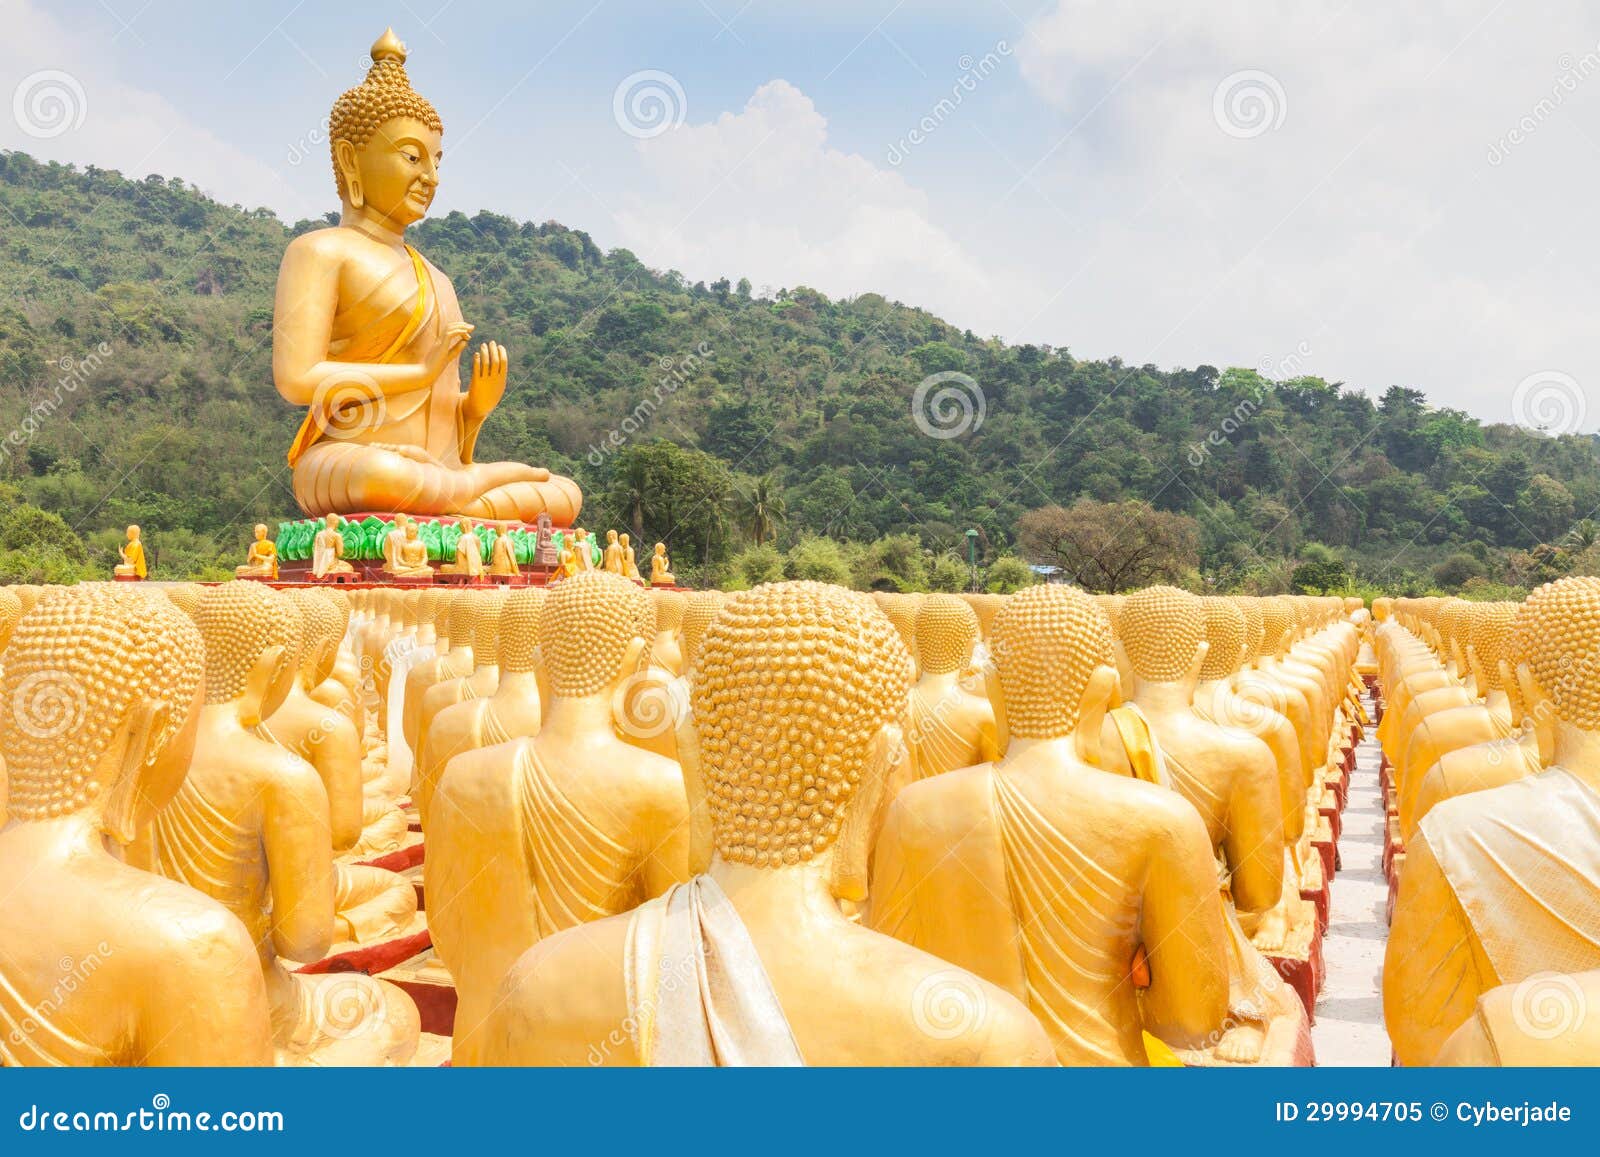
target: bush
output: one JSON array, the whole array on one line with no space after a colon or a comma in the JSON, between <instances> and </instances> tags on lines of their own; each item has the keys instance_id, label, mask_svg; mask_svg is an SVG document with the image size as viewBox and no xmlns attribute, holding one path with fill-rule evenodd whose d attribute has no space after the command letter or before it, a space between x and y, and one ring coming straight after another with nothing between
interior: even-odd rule
<instances>
[{"instance_id":1,"label":"bush","mask_svg":"<svg viewBox=\"0 0 1600 1157\"><path fill-rule=\"evenodd\" d=\"M986 570L984 578L986 590L991 593L1009 594L1033 584L1037 577L1028 564L1021 559L1011 555L1004 555L995 559Z\"/></svg>"},{"instance_id":2,"label":"bush","mask_svg":"<svg viewBox=\"0 0 1600 1157\"><path fill-rule=\"evenodd\" d=\"M935 558L929 573L929 588L936 592L954 593L966 591L972 586L972 570L967 564L954 554L944 553Z\"/></svg>"},{"instance_id":3,"label":"bush","mask_svg":"<svg viewBox=\"0 0 1600 1157\"><path fill-rule=\"evenodd\" d=\"M919 540L911 534L889 535L870 544L862 552L855 566L853 577L856 588L861 590L909 593L927 591L928 576Z\"/></svg>"},{"instance_id":4,"label":"bush","mask_svg":"<svg viewBox=\"0 0 1600 1157\"><path fill-rule=\"evenodd\" d=\"M732 558L727 565L725 590L745 590L764 583L784 581L784 557L770 544L749 547Z\"/></svg>"},{"instance_id":5,"label":"bush","mask_svg":"<svg viewBox=\"0 0 1600 1157\"><path fill-rule=\"evenodd\" d=\"M823 582L843 586L850 586L851 566L844 547L835 540L806 534L788 552L785 562L785 573L789 579Z\"/></svg>"}]
</instances>

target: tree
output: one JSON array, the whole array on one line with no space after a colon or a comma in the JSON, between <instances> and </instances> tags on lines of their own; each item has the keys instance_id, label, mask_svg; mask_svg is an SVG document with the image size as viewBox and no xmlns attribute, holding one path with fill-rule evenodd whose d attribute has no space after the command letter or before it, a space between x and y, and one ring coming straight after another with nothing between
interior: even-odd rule
<instances>
[{"instance_id":1,"label":"tree","mask_svg":"<svg viewBox=\"0 0 1600 1157\"><path fill-rule=\"evenodd\" d=\"M946 552L936 555L930 568L928 581L929 589L936 592L955 593L968 590L972 584L972 570L967 563L955 554Z\"/></svg>"},{"instance_id":2,"label":"tree","mask_svg":"<svg viewBox=\"0 0 1600 1157\"><path fill-rule=\"evenodd\" d=\"M613 511L626 512L633 536L640 542L665 541L675 552L687 550L703 564L720 558L726 547L727 530L726 509L732 486L731 476L723 462L702 451L684 448L663 440L624 447L617 455L612 481L603 500Z\"/></svg>"},{"instance_id":3,"label":"tree","mask_svg":"<svg viewBox=\"0 0 1600 1157\"><path fill-rule=\"evenodd\" d=\"M1293 593L1325 595L1344 591L1350 582L1349 572L1344 562L1331 548L1319 543L1308 543L1301 552L1302 563L1291 573L1290 586Z\"/></svg>"},{"instance_id":4,"label":"tree","mask_svg":"<svg viewBox=\"0 0 1600 1157\"><path fill-rule=\"evenodd\" d=\"M727 588L731 590L745 590L764 583L783 581L785 575L784 558L772 545L752 545L729 560Z\"/></svg>"},{"instance_id":5,"label":"tree","mask_svg":"<svg viewBox=\"0 0 1600 1157\"><path fill-rule=\"evenodd\" d=\"M1198 565L1198 524L1193 518L1179 513L1160 511L1141 501L1107 503L1082 498L1071 507L1049 506L1027 512L1019 522L1019 541L1025 554L1037 563L1058 565L1072 582L1088 591L1116 593L1161 582L1177 581Z\"/></svg>"},{"instance_id":6,"label":"tree","mask_svg":"<svg viewBox=\"0 0 1600 1157\"><path fill-rule=\"evenodd\" d=\"M847 587L851 580L851 566L845 550L839 543L831 539L812 535L805 535L788 552L785 562L785 574L789 579L824 582Z\"/></svg>"},{"instance_id":7,"label":"tree","mask_svg":"<svg viewBox=\"0 0 1600 1157\"><path fill-rule=\"evenodd\" d=\"M769 473L757 478L740 496L743 505L744 523L752 542L759 547L770 538L776 539L778 527L785 525L787 521L787 508Z\"/></svg>"},{"instance_id":8,"label":"tree","mask_svg":"<svg viewBox=\"0 0 1600 1157\"><path fill-rule=\"evenodd\" d=\"M1033 584L1037 577L1027 563L1012 555L1002 555L994 560L987 568L984 575L985 588L989 593L1009 594Z\"/></svg>"}]
</instances>

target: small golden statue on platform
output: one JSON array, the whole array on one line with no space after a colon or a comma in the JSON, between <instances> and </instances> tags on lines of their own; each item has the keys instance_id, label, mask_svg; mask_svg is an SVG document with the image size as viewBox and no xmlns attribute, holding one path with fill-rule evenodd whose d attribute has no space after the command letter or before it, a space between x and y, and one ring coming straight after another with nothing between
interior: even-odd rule
<instances>
[{"instance_id":1,"label":"small golden statue on platform","mask_svg":"<svg viewBox=\"0 0 1600 1157\"><path fill-rule=\"evenodd\" d=\"M659 542L655 544L651 562L651 577L650 581L652 586L675 585L675 577L671 571L665 545Z\"/></svg>"},{"instance_id":2,"label":"small golden statue on platform","mask_svg":"<svg viewBox=\"0 0 1600 1157\"><path fill-rule=\"evenodd\" d=\"M403 538L396 550L393 558L383 569L394 578L407 579L433 578L434 572L428 560L427 547L420 539L417 525L413 520L405 523Z\"/></svg>"},{"instance_id":3,"label":"small golden statue on platform","mask_svg":"<svg viewBox=\"0 0 1600 1157\"><path fill-rule=\"evenodd\" d=\"M114 576L121 580L145 579L148 573L144 549L141 539L141 528L137 525L129 525L126 530L126 543L118 549L123 562L114 568Z\"/></svg>"},{"instance_id":4,"label":"small golden statue on platform","mask_svg":"<svg viewBox=\"0 0 1600 1157\"><path fill-rule=\"evenodd\" d=\"M256 524L254 528L254 539L249 548L246 564L236 567L236 576L242 578L264 578L274 580L278 579L278 565L276 544L267 538L268 528L265 524Z\"/></svg>"},{"instance_id":5,"label":"small golden statue on platform","mask_svg":"<svg viewBox=\"0 0 1600 1157\"><path fill-rule=\"evenodd\" d=\"M626 532L619 536L623 554L622 561L622 575L629 580L643 584L643 580L637 566L635 551L630 542L630 537Z\"/></svg>"},{"instance_id":6,"label":"small golden statue on platform","mask_svg":"<svg viewBox=\"0 0 1600 1157\"><path fill-rule=\"evenodd\" d=\"M491 562L488 573L493 577L519 577L521 573L515 554L515 545L508 531L501 529L496 534L491 555Z\"/></svg>"},{"instance_id":7,"label":"small golden statue on platform","mask_svg":"<svg viewBox=\"0 0 1600 1157\"><path fill-rule=\"evenodd\" d=\"M288 453L296 499L306 514L367 511L531 521L547 511L558 526L570 526L581 508L582 493L574 481L518 462L474 462L480 428L507 389L509 358L503 346L487 341L474 352L470 383L461 391L457 358L474 329L463 320L452 282L404 240L407 228L425 217L439 184L442 121L432 105L412 89L405 69L406 49L390 29L371 47L373 65L362 83L340 95L330 114L328 132L341 212L339 225L302 234L288 246L278 277L273 350L274 383L282 397L308 412Z\"/></svg>"},{"instance_id":8,"label":"small golden statue on platform","mask_svg":"<svg viewBox=\"0 0 1600 1157\"><path fill-rule=\"evenodd\" d=\"M330 513L325 516L323 529L318 531L313 544L313 576L319 579L335 574L349 574L354 572L354 566L343 559L344 541L340 528L343 522L338 514Z\"/></svg>"},{"instance_id":9,"label":"small golden statue on platform","mask_svg":"<svg viewBox=\"0 0 1600 1157\"><path fill-rule=\"evenodd\" d=\"M623 558L624 553L622 545L618 542L618 533L615 529L606 531L606 545L603 549L603 570L620 576L624 574Z\"/></svg>"},{"instance_id":10,"label":"small golden statue on platform","mask_svg":"<svg viewBox=\"0 0 1600 1157\"><path fill-rule=\"evenodd\" d=\"M474 521L466 517L459 522L461 533L456 545L455 561L442 565L438 573L463 575L476 578L483 574L482 550L481 543L476 534Z\"/></svg>"}]
</instances>

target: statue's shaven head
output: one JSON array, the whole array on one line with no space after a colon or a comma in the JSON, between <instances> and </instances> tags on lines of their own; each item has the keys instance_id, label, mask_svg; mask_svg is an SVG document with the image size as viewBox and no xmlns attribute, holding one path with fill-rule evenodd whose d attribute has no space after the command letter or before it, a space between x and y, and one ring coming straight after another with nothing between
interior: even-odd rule
<instances>
[{"instance_id":1,"label":"statue's shaven head","mask_svg":"<svg viewBox=\"0 0 1600 1157\"><path fill-rule=\"evenodd\" d=\"M871 597L896 630L908 652L914 655L916 651L916 616L922 599L919 595L888 592L874 592Z\"/></svg>"},{"instance_id":2,"label":"statue's shaven head","mask_svg":"<svg viewBox=\"0 0 1600 1157\"><path fill-rule=\"evenodd\" d=\"M1247 632L1244 613L1232 599L1214 596L1202 598L1200 602L1204 618L1204 632L1209 648L1200 671L1201 680L1214 680L1226 678L1238 670L1244 661Z\"/></svg>"},{"instance_id":3,"label":"statue's shaven head","mask_svg":"<svg viewBox=\"0 0 1600 1157\"><path fill-rule=\"evenodd\" d=\"M169 712L148 751L159 752L182 730L202 678L204 652L198 630L184 614L162 599L83 586L55 589L18 623L6 652L3 688L0 692L0 742L10 786L9 815L25 823L71 814L86 807L110 784L94 780L99 765L127 721L128 711L143 699L165 701Z\"/></svg>"},{"instance_id":4,"label":"statue's shaven head","mask_svg":"<svg viewBox=\"0 0 1600 1157\"><path fill-rule=\"evenodd\" d=\"M1600 730L1600 577L1567 577L1537 588L1526 600L1526 636L1534 678L1552 701L1559 718L1583 730Z\"/></svg>"},{"instance_id":5,"label":"statue's shaven head","mask_svg":"<svg viewBox=\"0 0 1600 1157\"><path fill-rule=\"evenodd\" d=\"M679 629L683 621L687 600L685 595L677 591L661 590L652 590L650 594L654 608L658 633L674 631Z\"/></svg>"},{"instance_id":6,"label":"statue's shaven head","mask_svg":"<svg viewBox=\"0 0 1600 1157\"><path fill-rule=\"evenodd\" d=\"M501 613L507 597L506 592L500 591L475 592L476 613L473 624L472 641L475 661L479 666L497 662Z\"/></svg>"},{"instance_id":7,"label":"statue's shaven head","mask_svg":"<svg viewBox=\"0 0 1600 1157\"><path fill-rule=\"evenodd\" d=\"M921 670L927 674L945 674L963 670L970 665L974 649L979 636L979 624L976 614L965 602L951 595L935 594L923 600L915 619L916 652Z\"/></svg>"},{"instance_id":8,"label":"statue's shaven head","mask_svg":"<svg viewBox=\"0 0 1600 1157\"><path fill-rule=\"evenodd\" d=\"M1077 725L1083 692L1095 668L1113 663L1110 625L1105 613L1093 598L1074 588L1055 583L1028 587L1010 596L994 620L991 643L1003 700L1007 727L1011 735L1027 739L1053 739L1070 735Z\"/></svg>"},{"instance_id":9,"label":"statue's shaven head","mask_svg":"<svg viewBox=\"0 0 1600 1157\"><path fill-rule=\"evenodd\" d=\"M352 604L349 597L345 592L329 588L317 588L315 592L334 606L341 619L341 627L340 634L341 640L349 628L349 622L352 615Z\"/></svg>"},{"instance_id":10,"label":"statue's shaven head","mask_svg":"<svg viewBox=\"0 0 1600 1157\"><path fill-rule=\"evenodd\" d=\"M681 631L681 649L685 670L690 671L699 652L706 631L718 613L724 600L722 593L714 591L698 591L688 596L684 613Z\"/></svg>"},{"instance_id":11,"label":"statue's shaven head","mask_svg":"<svg viewBox=\"0 0 1600 1157\"><path fill-rule=\"evenodd\" d=\"M1499 665L1502 659L1511 661L1507 649L1516 615L1517 605L1510 602L1498 601L1473 605L1467 631L1467 641L1477 656L1485 685L1480 691L1502 690L1503 685Z\"/></svg>"},{"instance_id":12,"label":"statue's shaven head","mask_svg":"<svg viewBox=\"0 0 1600 1157\"><path fill-rule=\"evenodd\" d=\"M430 588L422 592L418 616L420 622L424 622L434 625L436 634L446 634L451 593L448 589Z\"/></svg>"},{"instance_id":13,"label":"statue's shaven head","mask_svg":"<svg viewBox=\"0 0 1600 1157\"><path fill-rule=\"evenodd\" d=\"M1264 639L1263 613L1259 599L1246 596L1235 596L1232 600L1242 613L1245 629L1243 655L1243 662L1247 663L1252 662L1262 654Z\"/></svg>"},{"instance_id":14,"label":"statue's shaven head","mask_svg":"<svg viewBox=\"0 0 1600 1157\"><path fill-rule=\"evenodd\" d=\"M1001 593L965 593L959 597L973 610L977 617L982 638L987 639L991 636L993 619L1008 597Z\"/></svg>"},{"instance_id":15,"label":"statue's shaven head","mask_svg":"<svg viewBox=\"0 0 1600 1157\"><path fill-rule=\"evenodd\" d=\"M453 592L452 600L447 618L448 628L447 635L453 647L467 648L472 645L473 631L476 619L476 602L479 592Z\"/></svg>"},{"instance_id":16,"label":"statue's shaven head","mask_svg":"<svg viewBox=\"0 0 1600 1157\"><path fill-rule=\"evenodd\" d=\"M1205 617L1199 600L1191 594L1171 586L1153 586L1129 596L1123 606L1119 618L1119 635L1133 672L1141 678L1153 682L1174 682L1186 677L1205 632Z\"/></svg>"},{"instance_id":17,"label":"statue's shaven head","mask_svg":"<svg viewBox=\"0 0 1600 1157\"><path fill-rule=\"evenodd\" d=\"M1119 633L1119 618L1127 597L1119 594L1097 594L1092 597L1105 615L1114 635Z\"/></svg>"},{"instance_id":18,"label":"statue's shaven head","mask_svg":"<svg viewBox=\"0 0 1600 1157\"><path fill-rule=\"evenodd\" d=\"M204 589L195 618L205 645L206 704L230 703L244 695L251 670L270 647L285 647L284 663L297 663L297 616L288 598L263 584L250 582L229 582Z\"/></svg>"},{"instance_id":19,"label":"statue's shaven head","mask_svg":"<svg viewBox=\"0 0 1600 1157\"><path fill-rule=\"evenodd\" d=\"M607 571L588 571L563 580L549 594L539 626L540 648L554 695L577 698L602 692L615 678L634 638L653 639L656 633L652 607L648 596L637 584Z\"/></svg>"},{"instance_id":20,"label":"statue's shaven head","mask_svg":"<svg viewBox=\"0 0 1600 1157\"><path fill-rule=\"evenodd\" d=\"M1293 633L1295 620L1281 598L1265 597L1256 601L1261 613L1263 629L1262 654L1277 655L1285 649Z\"/></svg>"},{"instance_id":21,"label":"statue's shaven head","mask_svg":"<svg viewBox=\"0 0 1600 1157\"><path fill-rule=\"evenodd\" d=\"M345 633L345 620L338 607L315 591L298 589L285 592L298 613L300 630L299 671L303 686L310 689L327 676L335 661L337 649Z\"/></svg>"},{"instance_id":22,"label":"statue's shaven head","mask_svg":"<svg viewBox=\"0 0 1600 1157\"><path fill-rule=\"evenodd\" d=\"M344 92L335 102L330 113L328 131L331 152L340 140L347 140L359 150L366 145L386 121L400 117L416 119L436 132L443 132L442 121L432 104L413 90L405 70L406 50L390 31L372 47L373 64L362 83ZM344 199L348 192L334 152L334 172L339 195Z\"/></svg>"},{"instance_id":23,"label":"statue's shaven head","mask_svg":"<svg viewBox=\"0 0 1600 1157\"><path fill-rule=\"evenodd\" d=\"M544 587L529 587L515 591L507 597L499 616L498 662L502 673L524 673L535 670L538 644L538 630L548 593Z\"/></svg>"},{"instance_id":24,"label":"statue's shaven head","mask_svg":"<svg viewBox=\"0 0 1600 1157\"><path fill-rule=\"evenodd\" d=\"M908 652L885 617L843 589L812 581L763 585L730 598L708 630L692 677L692 696L714 842L718 852L729 861L763 867L799 864L826 850L837 840L845 814L868 766L870 741L904 713L913 672Z\"/></svg>"}]
</instances>

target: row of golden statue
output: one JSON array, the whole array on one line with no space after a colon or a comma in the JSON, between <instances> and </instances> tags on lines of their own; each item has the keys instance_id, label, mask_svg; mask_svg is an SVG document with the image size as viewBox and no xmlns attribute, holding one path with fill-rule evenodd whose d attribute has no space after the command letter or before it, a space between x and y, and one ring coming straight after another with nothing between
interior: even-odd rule
<instances>
[{"instance_id":1,"label":"row of golden statue","mask_svg":"<svg viewBox=\"0 0 1600 1157\"><path fill-rule=\"evenodd\" d=\"M1382 746L1387 832L1384 862L1391 881L1391 925L1383 976L1384 1013L1396 1058L1402 1064L1600 1065L1600 645L1600 579L1576 576L1542 586L1521 603L1436 598L1378 601L1375 663L1384 701L1376 732Z\"/></svg>"},{"instance_id":2,"label":"row of golden statue","mask_svg":"<svg viewBox=\"0 0 1600 1157\"><path fill-rule=\"evenodd\" d=\"M1357 731L1366 611L1331 598L1201 598L1164 586L1112 598L1047 584L1011 596L871 595L800 581L733 594L647 590L617 574L589 570L549 588L279 589L255 582L0 588L0 737L11 821L0 833L0 875L26 884L0 894L0 1057L8 1064L915 1064L1310 1064L1307 994L1283 980L1315 958L1330 806ZM409 992L381 977L323 969L338 953L411 943L449 977L456 1003L450 1038L432 1039ZM410 848L420 856L424 902L391 857ZM1431 979L1416 977L1414 1000L1427 1008Z\"/></svg>"}]
</instances>

